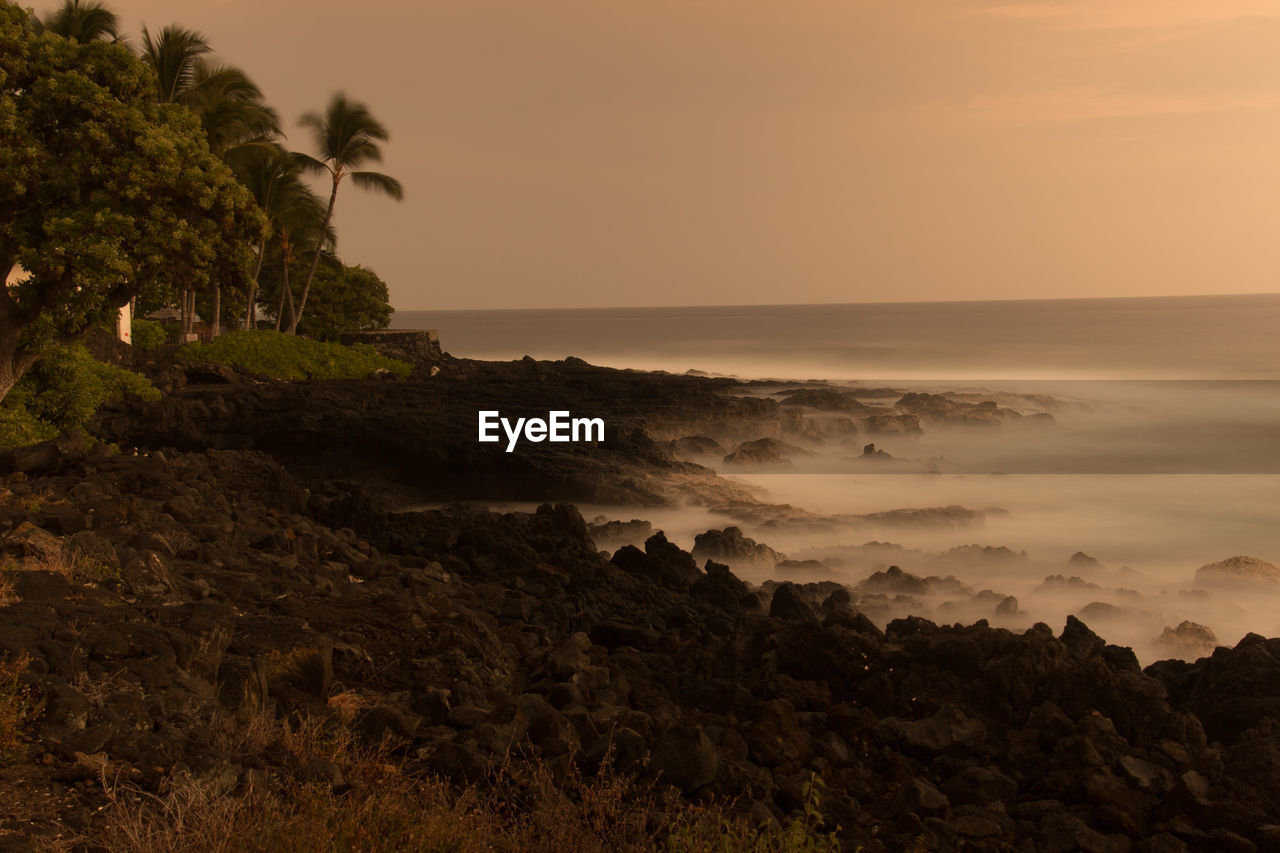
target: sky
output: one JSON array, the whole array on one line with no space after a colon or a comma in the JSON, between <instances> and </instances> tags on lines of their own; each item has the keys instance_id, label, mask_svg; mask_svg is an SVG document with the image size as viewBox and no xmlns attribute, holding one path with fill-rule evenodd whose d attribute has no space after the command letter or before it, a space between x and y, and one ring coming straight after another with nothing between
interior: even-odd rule
<instances>
[{"instance_id":1,"label":"sky","mask_svg":"<svg viewBox=\"0 0 1280 853\"><path fill-rule=\"evenodd\" d=\"M1277 292L1280 283L1280 5L1272 0L911 0L368 0L360 5L332 0L109 0L129 34L177 23L206 33L220 58L245 68L287 120L290 148L308 149L296 119L338 90L366 103L391 132L382 169L406 185L402 204L343 185L336 212L339 254L382 275L398 310L856 302Z\"/></svg>"}]
</instances>

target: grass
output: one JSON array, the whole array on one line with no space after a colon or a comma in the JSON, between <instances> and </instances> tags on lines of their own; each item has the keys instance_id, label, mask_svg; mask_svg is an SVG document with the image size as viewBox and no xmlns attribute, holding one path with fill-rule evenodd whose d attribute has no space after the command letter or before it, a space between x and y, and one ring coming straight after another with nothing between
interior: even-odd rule
<instances>
[{"instance_id":1,"label":"grass","mask_svg":"<svg viewBox=\"0 0 1280 853\"><path fill-rule=\"evenodd\" d=\"M214 718L208 730L214 746L231 754L248 756L283 745L301 767L318 759L336 764L346 782L339 790L330 782L258 776L248 781L216 772L201 776L178 772L153 793L116 780L125 774L100 773L107 804L98 811L93 827L78 838L65 839L66 849L84 845L129 853L177 851L286 851L358 851L376 853L399 851L602 853L606 851L667 851L671 853L729 853L739 851L837 853L841 847L820 813L820 784L812 781L804 816L777 825L755 826L724 803L687 803L671 790L661 790L612 769L608 760L593 777L573 765L552 767L535 759L511 757L483 783L458 787L436 777L415 774L389 742L378 748L361 746L335 717L286 722L263 712L246 719Z\"/></svg>"},{"instance_id":2,"label":"grass","mask_svg":"<svg viewBox=\"0 0 1280 853\"><path fill-rule=\"evenodd\" d=\"M413 369L410 364L383 356L368 345L343 346L338 344L321 342L268 330L242 330L221 336L209 343L188 344L179 350L178 359L232 365L257 374L277 379L354 379L363 378L381 369L402 377L408 376Z\"/></svg>"},{"instance_id":3,"label":"grass","mask_svg":"<svg viewBox=\"0 0 1280 853\"><path fill-rule=\"evenodd\" d=\"M21 571L46 571L63 575L71 585L108 584L119 579L119 570L88 555L63 540L56 547L17 559L7 556L0 564L0 578Z\"/></svg>"},{"instance_id":4,"label":"grass","mask_svg":"<svg viewBox=\"0 0 1280 853\"><path fill-rule=\"evenodd\" d=\"M14 657L0 661L0 764L12 763L20 758L23 750L22 737L31 710L30 697L21 680L30 663L30 656L24 653Z\"/></svg>"}]
</instances>

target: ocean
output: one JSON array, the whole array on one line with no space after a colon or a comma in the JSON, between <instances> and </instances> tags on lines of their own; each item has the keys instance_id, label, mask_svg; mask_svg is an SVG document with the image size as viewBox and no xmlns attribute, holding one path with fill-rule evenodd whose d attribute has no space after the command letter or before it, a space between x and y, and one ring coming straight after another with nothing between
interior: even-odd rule
<instances>
[{"instance_id":1,"label":"ocean","mask_svg":"<svg viewBox=\"0 0 1280 853\"><path fill-rule=\"evenodd\" d=\"M1247 632L1280 635L1280 583L1273 594L1201 589L1194 574L1204 564L1240 555L1280 564L1280 295L780 306L397 312L393 328L438 328L443 347L456 356L498 360L576 356L606 366L778 380L743 392L771 395L804 380L824 379L842 388L876 387L982 396L1053 413L1052 428L988 430L927 428L922 436L878 436L877 445L901 461L878 472L847 465L849 447L830 443L781 472L729 470L716 459L697 460L761 491L762 499L829 515L954 505L992 510L981 529L863 530L800 535L744 528L744 532L794 557L820 557L875 541L900 546L903 568L924 575L951 549L972 545L1027 554L1024 560L965 565L959 579L974 588L1016 595L1022 605L1010 628L1036 618L1059 628L1066 615L1091 606L1092 625L1108 639L1132 646L1144 661L1162 656L1155 636L1186 619L1212 628L1220 643L1235 643ZM588 517L647 518L687 549L697 533L729 523L700 507L654 509L583 507ZM874 566L835 567L819 577L857 584ZM1081 583L1049 589L1044 580L1057 573ZM1094 560L1070 560L1079 551Z\"/></svg>"},{"instance_id":2,"label":"ocean","mask_svg":"<svg viewBox=\"0 0 1280 853\"><path fill-rule=\"evenodd\" d=\"M755 378L864 380L1103 379L1280 379L1280 294L1266 295L811 305L395 312L392 328L438 328L444 348L456 356L500 360L521 358L558 359L571 354L596 364L678 372L697 370Z\"/></svg>"}]
</instances>

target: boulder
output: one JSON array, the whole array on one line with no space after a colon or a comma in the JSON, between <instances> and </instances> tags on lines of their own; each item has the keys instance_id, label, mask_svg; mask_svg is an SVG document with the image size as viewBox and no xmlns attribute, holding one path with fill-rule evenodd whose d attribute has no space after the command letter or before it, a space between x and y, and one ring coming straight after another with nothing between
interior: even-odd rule
<instances>
[{"instance_id":1,"label":"boulder","mask_svg":"<svg viewBox=\"0 0 1280 853\"><path fill-rule=\"evenodd\" d=\"M763 544L745 536L739 527L732 526L719 530L712 529L695 536L695 545L690 555L699 562L708 559L726 562L731 565L737 563L753 563L773 565L784 559L784 555Z\"/></svg>"},{"instance_id":2,"label":"boulder","mask_svg":"<svg viewBox=\"0 0 1280 853\"><path fill-rule=\"evenodd\" d=\"M1197 570L1195 580L1197 585L1209 587L1234 587L1257 588L1280 593L1280 567L1257 558L1248 556L1237 556L1204 565Z\"/></svg>"},{"instance_id":3,"label":"boulder","mask_svg":"<svg viewBox=\"0 0 1280 853\"><path fill-rule=\"evenodd\" d=\"M1169 657L1184 660L1194 660L1211 654L1218 644L1216 636L1212 630L1206 626L1189 621L1183 621L1175 628L1165 627L1160 636L1155 639L1155 646L1161 653Z\"/></svg>"}]
</instances>

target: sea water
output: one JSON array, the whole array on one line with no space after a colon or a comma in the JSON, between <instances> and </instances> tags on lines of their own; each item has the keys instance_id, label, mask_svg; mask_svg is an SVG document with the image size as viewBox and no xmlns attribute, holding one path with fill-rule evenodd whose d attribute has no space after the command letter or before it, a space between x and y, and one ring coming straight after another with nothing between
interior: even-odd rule
<instances>
[{"instance_id":1,"label":"sea water","mask_svg":"<svg viewBox=\"0 0 1280 853\"><path fill-rule=\"evenodd\" d=\"M935 554L960 545L1004 546L1029 555L1020 563L968 568L964 582L1019 596L1027 617L1058 623L1090 598L1123 604L1129 616L1105 627L1104 636L1134 645L1145 660L1158 656L1149 635L1186 618L1211 626L1221 643L1234 643L1248 631L1280 635L1280 603L1272 596L1197 590L1194 571L1205 563L1241 554L1280 564L1280 295L781 306L398 312L393 327L439 329L443 347L456 356L498 360L576 356L601 365L780 380L774 391L788 383L818 378L845 385L1053 400L1054 426L1042 429L964 430L927 427L923 437L877 437L877 445L904 462L878 473L841 466L847 449L825 451L783 473L743 473L703 459L726 475L760 488L763 499L830 515L955 504L991 510L983 527L963 529L864 529L813 534L745 532L792 556L876 539ZM692 508L648 513L677 543L690 548L696 532L730 523ZM1047 574L1084 574L1101 588L1056 598L1035 592ZM1087 571L1067 561L1077 551L1098 559L1101 567ZM646 515L638 509L588 508L619 519ZM856 583L870 568L833 572L833 579Z\"/></svg>"}]
</instances>

